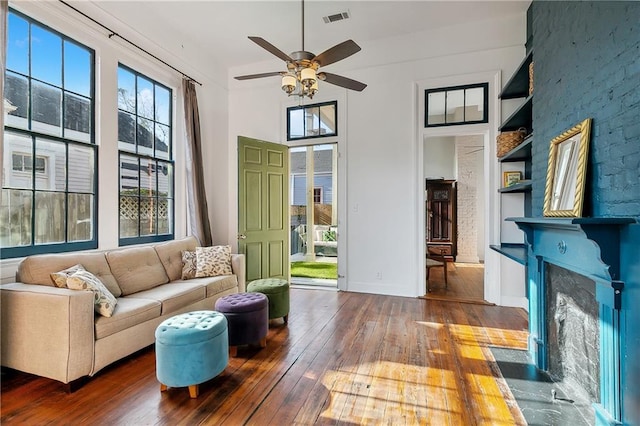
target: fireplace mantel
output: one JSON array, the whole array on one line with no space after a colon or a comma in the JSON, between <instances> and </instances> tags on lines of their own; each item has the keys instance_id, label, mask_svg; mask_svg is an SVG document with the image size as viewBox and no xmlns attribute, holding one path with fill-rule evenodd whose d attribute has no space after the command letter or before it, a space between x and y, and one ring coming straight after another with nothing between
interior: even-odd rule
<instances>
[{"instance_id":1,"label":"fireplace mantel","mask_svg":"<svg viewBox=\"0 0 640 426\"><path fill-rule=\"evenodd\" d=\"M599 305L600 337L600 403L594 404L597 425L622 424L623 414L620 368L624 369L621 343L625 337L624 322L625 310L623 294L625 284L621 266L622 234L624 228L637 222L635 218L619 217L615 218L510 218L525 234L527 253L527 294L529 301L529 350L538 368L547 371L547 324L545 300L546 288L545 278L546 264L551 263L589 278L596 283L596 299Z\"/></svg>"}]
</instances>

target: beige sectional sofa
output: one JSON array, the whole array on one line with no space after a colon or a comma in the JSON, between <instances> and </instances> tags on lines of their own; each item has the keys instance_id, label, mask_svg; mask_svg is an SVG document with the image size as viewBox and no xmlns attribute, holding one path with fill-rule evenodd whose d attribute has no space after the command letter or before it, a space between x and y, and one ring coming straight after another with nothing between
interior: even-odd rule
<instances>
[{"instance_id":1,"label":"beige sectional sofa","mask_svg":"<svg viewBox=\"0 0 640 426\"><path fill-rule=\"evenodd\" d=\"M232 254L232 275L182 280L182 250L194 251L198 241L192 237L149 246L125 248L106 252L37 255L25 258L19 266L15 283L0 285L1 321L1 365L67 383L86 376L91 376L113 362L154 343L154 330L164 319L177 314L194 310L213 309L216 300L225 295L245 291L245 259L243 255ZM117 299L117 304L110 318L94 313L93 292L54 287L49 275L77 264L82 264L88 271L97 276Z\"/></svg>"}]
</instances>

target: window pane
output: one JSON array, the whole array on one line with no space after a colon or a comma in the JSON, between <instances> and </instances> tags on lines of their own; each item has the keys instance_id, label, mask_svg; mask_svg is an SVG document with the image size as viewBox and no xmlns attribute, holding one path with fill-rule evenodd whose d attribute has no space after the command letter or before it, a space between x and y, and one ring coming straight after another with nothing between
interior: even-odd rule
<instances>
[{"instance_id":1,"label":"window pane","mask_svg":"<svg viewBox=\"0 0 640 426\"><path fill-rule=\"evenodd\" d=\"M137 115L147 118L152 119L154 118L154 94L153 83L146 79L138 76L137 81Z\"/></svg>"},{"instance_id":2,"label":"window pane","mask_svg":"<svg viewBox=\"0 0 640 426\"><path fill-rule=\"evenodd\" d=\"M151 156L153 155L153 139L154 129L153 122L142 118L138 118L137 133L137 143L138 153Z\"/></svg>"},{"instance_id":3,"label":"window pane","mask_svg":"<svg viewBox=\"0 0 640 426\"><path fill-rule=\"evenodd\" d=\"M320 134L325 135L336 135L336 108L334 104L330 105L320 106Z\"/></svg>"},{"instance_id":4,"label":"window pane","mask_svg":"<svg viewBox=\"0 0 640 426\"><path fill-rule=\"evenodd\" d=\"M135 75L120 66L118 69L118 108L135 114L136 101L135 100Z\"/></svg>"},{"instance_id":5,"label":"window pane","mask_svg":"<svg viewBox=\"0 0 640 426\"><path fill-rule=\"evenodd\" d=\"M304 129L304 109L292 109L294 110L289 110L289 114L290 138L302 138L305 136Z\"/></svg>"},{"instance_id":6,"label":"window pane","mask_svg":"<svg viewBox=\"0 0 640 426\"><path fill-rule=\"evenodd\" d=\"M477 88L467 89L465 92L465 121L479 121L483 119L484 109L484 89L481 87Z\"/></svg>"},{"instance_id":7,"label":"window pane","mask_svg":"<svg viewBox=\"0 0 640 426\"><path fill-rule=\"evenodd\" d=\"M314 107L312 108L305 108L304 116L305 118L305 136L315 136L319 135L319 107Z\"/></svg>"},{"instance_id":8,"label":"window pane","mask_svg":"<svg viewBox=\"0 0 640 426\"><path fill-rule=\"evenodd\" d=\"M5 109L5 124L19 128L28 129L29 95L29 84L27 78L7 71L5 78L4 95L5 101L9 101L12 107Z\"/></svg>"},{"instance_id":9,"label":"window pane","mask_svg":"<svg viewBox=\"0 0 640 426\"><path fill-rule=\"evenodd\" d=\"M172 219L173 208L172 207L172 201L168 199L164 199L160 198L158 201L158 234L170 234L173 228Z\"/></svg>"},{"instance_id":10,"label":"window pane","mask_svg":"<svg viewBox=\"0 0 640 426\"><path fill-rule=\"evenodd\" d=\"M61 112L62 108L62 91L52 86L43 84L32 80L32 129L44 133L60 136L62 135L61 128L62 116Z\"/></svg>"},{"instance_id":11,"label":"window pane","mask_svg":"<svg viewBox=\"0 0 640 426\"><path fill-rule=\"evenodd\" d=\"M136 124L134 116L125 112L118 111L118 148L125 151L134 152L136 151L135 140L135 132Z\"/></svg>"},{"instance_id":12,"label":"window pane","mask_svg":"<svg viewBox=\"0 0 640 426\"><path fill-rule=\"evenodd\" d=\"M170 91L160 86L156 85L155 88L155 120L161 123L168 125L170 124Z\"/></svg>"},{"instance_id":13,"label":"window pane","mask_svg":"<svg viewBox=\"0 0 640 426\"><path fill-rule=\"evenodd\" d=\"M138 236L138 197L128 197L120 196L120 238L134 237Z\"/></svg>"},{"instance_id":14,"label":"window pane","mask_svg":"<svg viewBox=\"0 0 640 426\"><path fill-rule=\"evenodd\" d=\"M69 144L68 175L68 192L77 192L94 193L94 180L95 173L94 169L95 161L93 148L80 146L81 145Z\"/></svg>"},{"instance_id":15,"label":"window pane","mask_svg":"<svg viewBox=\"0 0 640 426\"><path fill-rule=\"evenodd\" d=\"M54 85L60 87L62 86L62 41L60 37L36 25L31 25L31 76L35 78Z\"/></svg>"},{"instance_id":16,"label":"window pane","mask_svg":"<svg viewBox=\"0 0 640 426\"><path fill-rule=\"evenodd\" d=\"M156 180L155 165L155 161L151 160L144 159L140 159L140 196L154 196L156 191Z\"/></svg>"},{"instance_id":17,"label":"window pane","mask_svg":"<svg viewBox=\"0 0 640 426\"><path fill-rule=\"evenodd\" d=\"M93 216L94 196L89 194L68 194L68 230L67 241L71 242L78 241L86 241L93 239Z\"/></svg>"},{"instance_id":18,"label":"window pane","mask_svg":"<svg viewBox=\"0 0 640 426\"><path fill-rule=\"evenodd\" d=\"M139 178L139 171L138 158L136 157L121 155L120 158L120 195L138 195L138 190L139 186L138 182Z\"/></svg>"},{"instance_id":19,"label":"window pane","mask_svg":"<svg viewBox=\"0 0 640 426\"><path fill-rule=\"evenodd\" d=\"M155 124L155 158L170 159L169 153L170 133L170 128L167 126L159 124Z\"/></svg>"},{"instance_id":20,"label":"window pane","mask_svg":"<svg viewBox=\"0 0 640 426\"><path fill-rule=\"evenodd\" d=\"M27 246L31 244L31 223L32 201L32 191L3 189L0 201L0 244L3 248L8 247Z\"/></svg>"},{"instance_id":21,"label":"window pane","mask_svg":"<svg viewBox=\"0 0 640 426\"><path fill-rule=\"evenodd\" d=\"M91 142L91 103L90 99L65 92L64 97L64 124L65 130L64 135L66 138L85 142Z\"/></svg>"},{"instance_id":22,"label":"window pane","mask_svg":"<svg viewBox=\"0 0 640 426\"><path fill-rule=\"evenodd\" d=\"M172 187L173 177L173 168L171 164L163 162L158 162L158 168L157 172L158 180L158 196L163 197L173 197L173 191Z\"/></svg>"},{"instance_id":23,"label":"window pane","mask_svg":"<svg viewBox=\"0 0 640 426\"><path fill-rule=\"evenodd\" d=\"M91 54L88 50L68 41L64 41L64 89L70 91L89 97L90 96L91 74Z\"/></svg>"},{"instance_id":24,"label":"window pane","mask_svg":"<svg viewBox=\"0 0 640 426\"><path fill-rule=\"evenodd\" d=\"M157 200L154 198L149 198L145 197L140 199L140 235L154 235L157 233L156 224L157 204Z\"/></svg>"},{"instance_id":25,"label":"window pane","mask_svg":"<svg viewBox=\"0 0 640 426\"><path fill-rule=\"evenodd\" d=\"M446 122L449 123L464 122L464 90L455 90L453 91L447 91L447 99Z\"/></svg>"},{"instance_id":26,"label":"window pane","mask_svg":"<svg viewBox=\"0 0 640 426\"><path fill-rule=\"evenodd\" d=\"M35 192L35 226L34 230L35 236L35 244L61 243L65 241L65 193L43 192Z\"/></svg>"},{"instance_id":27,"label":"window pane","mask_svg":"<svg viewBox=\"0 0 640 426\"><path fill-rule=\"evenodd\" d=\"M36 169L36 189L46 190L65 191L66 187L66 144L63 143L39 139L36 142L36 158L44 163L44 172L38 172Z\"/></svg>"},{"instance_id":28,"label":"window pane","mask_svg":"<svg viewBox=\"0 0 640 426\"><path fill-rule=\"evenodd\" d=\"M427 105L428 112L427 123L428 125L441 124L445 124L445 92L432 92L428 94Z\"/></svg>"},{"instance_id":29,"label":"window pane","mask_svg":"<svg viewBox=\"0 0 640 426\"><path fill-rule=\"evenodd\" d=\"M18 188L31 189L33 180L32 171L32 141L31 137L4 131L4 147L3 158L12 160L12 168L4 168L4 179L3 186L6 188ZM25 164L25 159L28 164Z\"/></svg>"},{"instance_id":30,"label":"window pane","mask_svg":"<svg viewBox=\"0 0 640 426\"><path fill-rule=\"evenodd\" d=\"M29 71L29 25L27 21L13 13L9 13L8 20L7 45L6 62L7 70L12 70L23 74L28 75Z\"/></svg>"}]
</instances>

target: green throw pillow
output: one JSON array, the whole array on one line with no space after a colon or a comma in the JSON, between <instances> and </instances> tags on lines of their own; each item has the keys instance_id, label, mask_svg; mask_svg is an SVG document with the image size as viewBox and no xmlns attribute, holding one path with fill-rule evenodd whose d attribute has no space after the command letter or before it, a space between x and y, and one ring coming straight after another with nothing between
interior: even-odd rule
<instances>
[{"instance_id":1,"label":"green throw pillow","mask_svg":"<svg viewBox=\"0 0 640 426\"><path fill-rule=\"evenodd\" d=\"M332 230L326 230L328 231L323 231L323 241L336 241L336 232Z\"/></svg>"}]
</instances>

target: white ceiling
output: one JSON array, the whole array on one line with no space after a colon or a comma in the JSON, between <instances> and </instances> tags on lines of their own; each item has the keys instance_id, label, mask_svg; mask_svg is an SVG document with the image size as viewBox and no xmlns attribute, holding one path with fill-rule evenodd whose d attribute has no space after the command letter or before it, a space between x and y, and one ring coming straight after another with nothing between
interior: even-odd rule
<instances>
[{"instance_id":1,"label":"white ceiling","mask_svg":"<svg viewBox=\"0 0 640 426\"><path fill-rule=\"evenodd\" d=\"M145 38L155 46L148 49L162 57L162 50L183 58L197 52L205 57L207 62L215 63L226 69L234 67L273 59L272 55L249 40L249 35L262 37L286 53L301 50L301 2L297 0L273 1L266 0L254 1L114 1L74 2L76 7L97 18L94 12L106 13L110 21L117 23L125 37ZM351 38L362 46L374 40L433 29L439 29L465 22L488 20L502 16L524 15L530 0L512 1L350 1L306 0L305 5L305 50L318 54L336 44ZM350 11L350 19L326 25L321 17L345 11Z\"/></svg>"}]
</instances>

